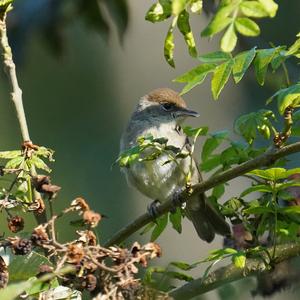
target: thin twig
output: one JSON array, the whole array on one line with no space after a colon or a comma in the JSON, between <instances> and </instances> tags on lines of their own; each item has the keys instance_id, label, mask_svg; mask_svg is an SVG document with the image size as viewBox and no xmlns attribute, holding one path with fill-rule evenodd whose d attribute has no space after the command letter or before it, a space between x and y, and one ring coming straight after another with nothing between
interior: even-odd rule
<instances>
[{"instance_id":1,"label":"thin twig","mask_svg":"<svg viewBox=\"0 0 300 300\"><path fill-rule=\"evenodd\" d=\"M272 148L263 154L257 157L225 171L214 176L193 186L192 187L192 192L190 196L201 194L222 183L227 182L244 174L254 169L272 164L278 159L300 151L300 141L277 149ZM113 235L104 245L106 247L116 244L118 244L140 229L144 226L153 221L152 217L147 213L145 213ZM157 215L158 217L170 211L171 207L174 207L174 203L171 199L161 204L157 209ZM189 201L189 193L185 190L180 195L180 199L184 201Z\"/></svg>"},{"instance_id":2,"label":"thin twig","mask_svg":"<svg viewBox=\"0 0 300 300\"><path fill-rule=\"evenodd\" d=\"M11 99L14 105L23 141L24 142L29 142L31 141L30 137L23 104L22 91L19 86L16 71L16 67L14 62L11 48L8 41L6 22L7 12L12 8L10 3L0 14L0 46L2 51L4 69L10 84L10 91ZM35 217L38 223L39 224L47 222L46 211L41 214L35 214ZM39 193L34 189L34 193L35 199L40 199L41 197ZM36 171L33 166L31 172L33 176L37 175Z\"/></svg>"}]
</instances>

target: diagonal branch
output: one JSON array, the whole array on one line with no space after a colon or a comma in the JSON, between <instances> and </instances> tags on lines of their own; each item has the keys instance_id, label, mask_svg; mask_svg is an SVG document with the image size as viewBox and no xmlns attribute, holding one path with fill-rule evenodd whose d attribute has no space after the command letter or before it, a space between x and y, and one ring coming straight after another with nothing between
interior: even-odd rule
<instances>
[{"instance_id":1,"label":"diagonal branch","mask_svg":"<svg viewBox=\"0 0 300 300\"><path fill-rule=\"evenodd\" d=\"M261 254L262 258L250 258L246 260L245 268L238 268L233 264L227 265L229 266L222 267L211 273L205 278L199 278L192 281L170 292L169 295L175 299L190 299L198 295L200 295L217 288L224 284L228 283L263 272L269 270L269 266L264 263L263 256L268 259L264 250ZM277 245L274 260L272 260L272 264L274 265L297 256L300 255L300 243L289 243L287 244ZM272 248L271 248L266 251L272 251Z\"/></svg>"},{"instance_id":2,"label":"diagonal branch","mask_svg":"<svg viewBox=\"0 0 300 300\"><path fill-rule=\"evenodd\" d=\"M272 164L277 160L281 158L289 155L295 153L300 152L300 142L297 142L278 149L271 148L263 154L255 158L245 162L237 166L220 173L212 177L193 186L191 195L199 194L203 193L220 184L227 182L244 174L254 169ZM147 212L139 217L131 223L124 227L118 232L111 237L105 244L106 247L114 244L118 244L123 241L131 235L149 223L153 220ZM168 200L158 207L157 212L158 217L168 212L174 205L173 200ZM189 195L187 191L183 191L179 197L184 201L189 201Z\"/></svg>"}]
</instances>

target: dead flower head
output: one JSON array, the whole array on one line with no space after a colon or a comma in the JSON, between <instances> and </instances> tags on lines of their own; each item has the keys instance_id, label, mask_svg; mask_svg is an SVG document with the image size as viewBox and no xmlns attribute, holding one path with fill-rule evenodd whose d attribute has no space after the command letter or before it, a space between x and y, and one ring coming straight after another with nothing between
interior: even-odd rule
<instances>
[{"instance_id":1,"label":"dead flower head","mask_svg":"<svg viewBox=\"0 0 300 300\"><path fill-rule=\"evenodd\" d=\"M38 225L34 230L31 236L31 241L36 245L41 246L49 241L49 237L44 226L42 225Z\"/></svg>"},{"instance_id":2,"label":"dead flower head","mask_svg":"<svg viewBox=\"0 0 300 300\"><path fill-rule=\"evenodd\" d=\"M24 219L21 217L17 215L8 219L8 227L11 232L15 233L20 231L23 230L24 226Z\"/></svg>"},{"instance_id":3,"label":"dead flower head","mask_svg":"<svg viewBox=\"0 0 300 300\"><path fill-rule=\"evenodd\" d=\"M95 212L91 210L85 210L83 214L83 218L84 222L92 227L96 227L101 219L101 215L100 214Z\"/></svg>"},{"instance_id":4,"label":"dead flower head","mask_svg":"<svg viewBox=\"0 0 300 300\"><path fill-rule=\"evenodd\" d=\"M75 198L72 202L70 206L75 208L75 210L80 210L84 212L84 211L89 210L90 210L90 208L85 199L81 197L77 197L79 198Z\"/></svg>"},{"instance_id":5,"label":"dead flower head","mask_svg":"<svg viewBox=\"0 0 300 300\"><path fill-rule=\"evenodd\" d=\"M81 243L78 243L74 244L70 244L68 247L67 253L68 257L68 262L71 263L75 264L79 264L84 257L85 253Z\"/></svg>"}]
</instances>

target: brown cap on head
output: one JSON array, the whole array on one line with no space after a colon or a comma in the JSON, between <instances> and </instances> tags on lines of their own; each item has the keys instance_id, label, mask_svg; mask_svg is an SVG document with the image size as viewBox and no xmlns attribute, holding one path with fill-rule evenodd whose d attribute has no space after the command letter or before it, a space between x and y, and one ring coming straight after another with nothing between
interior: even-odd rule
<instances>
[{"instance_id":1,"label":"brown cap on head","mask_svg":"<svg viewBox=\"0 0 300 300\"><path fill-rule=\"evenodd\" d=\"M171 89L167 88L160 88L152 91L146 96L149 101L158 102L158 103L167 102L172 103L179 107L186 108L186 104L184 100L180 97L178 93Z\"/></svg>"}]
</instances>

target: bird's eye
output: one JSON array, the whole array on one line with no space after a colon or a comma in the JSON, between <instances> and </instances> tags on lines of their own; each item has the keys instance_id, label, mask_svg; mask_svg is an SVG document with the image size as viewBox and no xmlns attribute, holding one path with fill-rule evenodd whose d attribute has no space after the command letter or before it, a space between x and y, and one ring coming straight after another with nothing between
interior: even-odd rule
<instances>
[{"instance_id":1,"label":"bird's eye","mask_svg":"<svg viewBox=\"0 0 300 300\"><path fill-rule=\"evenodd\" d=\"M171 111L173 109L174 105L174 104L167 102L163 102L165 103L161 103L162 108L166 111Z\"/></svg>"}]
</instances>

